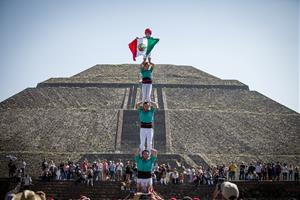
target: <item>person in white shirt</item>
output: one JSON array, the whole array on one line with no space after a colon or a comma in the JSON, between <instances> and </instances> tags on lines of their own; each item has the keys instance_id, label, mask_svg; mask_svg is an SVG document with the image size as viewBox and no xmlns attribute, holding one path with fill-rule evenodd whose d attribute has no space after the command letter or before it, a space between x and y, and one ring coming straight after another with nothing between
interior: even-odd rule
<instances>
[{"instance_id":1,"label":"person in white shirt","mask_svg":"<svg viewBox=\"0 0 300 200\"><path fill-rule=\"evenodd\" d=\"M31 185L32 185L32 179L31 178L27 173L25 177L23 177L22 183L23 181L23 186L24 190L29 190Z\"/></svg>"},{"instance_id":2,"label":"person in white shirt","mask_svg":"<svg viewBox=\"0 0 300 200\"><path fill-rule=\"evenodd\" d=\"M258 161L255 167L255 171L258 176L258 179L261 180L262 176L261 169L262 171L262 166Z\"/></svg>"},{"instance_id":3,"label":"person in white shirt","mask_svg":"<svg viewBox=\"0 0 300 200\"><path fill-rule=\"evenodd\" d=\"M286 163L284 163L282 169L283 181L287 181L288 179L288 175L289 171L288 167Z\"/></svg>"},{"instance_id":4,"label":"person in white shirt","mask_svg":"<svg viewBox=\"0 0 300 200\"><path fill-rule=\"evenodd\" d=\"M26 163L24 160L22 160L21 167L20 167L22 171L22 176L25 176L25 169L27 164Z\"/></svg>"}]
</instances>

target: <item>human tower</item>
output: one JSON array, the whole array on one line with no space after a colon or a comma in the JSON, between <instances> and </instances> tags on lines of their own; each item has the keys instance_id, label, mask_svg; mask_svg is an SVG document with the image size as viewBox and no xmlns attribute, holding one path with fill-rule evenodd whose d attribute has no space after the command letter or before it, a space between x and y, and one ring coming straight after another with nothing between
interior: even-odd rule
<instances>
[{"instance_id":1,"label":"human tower","mask_svg":"<svg viewBox=\"0 0 300 200\"><path fill-rule=\"evenodd\" d=\"M151 62L151 51L155 44L160 40L151 37L152 33L151 29L147 28L145 31L145 36L142 38L137 38L130 43L129 47L133 55L133 59L140 55L143 55L143 61L140 66L141 81L142 89L142 97L140 101L136 103L135 107L137 111L139 116L140 126L140 143L139 148L134 151L135 156L134 158L137 164L138 173L137 182L137 192L142 192L147 193L153 191L152 184L152 173L155 162L157 158L157 151L153 147L153 136L154 132L153 130L154 114L158 107L158 103L151 101L152 85L152 73L155 67L155 64Z\"/></svg>"}]
</instances>

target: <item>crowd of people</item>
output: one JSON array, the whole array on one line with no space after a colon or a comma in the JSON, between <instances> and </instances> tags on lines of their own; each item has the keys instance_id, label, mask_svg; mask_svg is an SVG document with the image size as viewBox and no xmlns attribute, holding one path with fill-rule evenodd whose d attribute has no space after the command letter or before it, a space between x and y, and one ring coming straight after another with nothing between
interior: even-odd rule
<instances>
[{"instance_id":1,"label":"crowd of people","mask_svg":"<svg viewBox=\"0 0 300 200\"><path fill-rule=\"evenodd\" d=\"M283 181L299 181L299 167L280 163L269 163L265 164L258 162L255 164L250 163L248 165L243 162L238 165L233 162L228 165L222 165L212 166L205 168L201 166L193 167L186 167L178 162L177 166L171 167L169 163L163 164L156 162L151 174L153 182L153 184L164 184L162 185L172 184L193 183L197 185L202 184L206 184L211 185L216 183L220 179L232 181ZM137 179L137 164L133 161L126 161L125 164L120 160L116 161L98 160L90 163L86 158L82 163L78 164L71 161L61 163L57 166L53 161L48 162L44 160L41 166L42 172L40 177L44 180L65 180L74 179L79 182L83 182L93 186L93 182L102 181L127 181Z\"/></svg>"},{"instance_id":2,"label":"crowd of people","mask_svg":"<svg viewBox=\"0 0 300 200\"><path fill-rule=\"evenodd\" d=\"M164 184L162 185L172 184L193 183L197 185L202 184L215 184L220 177L225 180L234 181L299 181L299 166L294 166L290 164L282 163L278 162L262 163L261 162L246 164L242 162L238 165L233 162L227 165L217 165L204 168L203 166L191 167L186 167L182 164L177 162L176 166L171 167L171 165L167 163L163 164L156 162L151 174L153 182L153 184ZM122 160L113 161L101 160L97 160L90 162L86 159L80 163L76 163L70 160L57 164L53 162L53 160L48 161L44 159L41 164L40 168L41 168L40 178L45 181L58 180L75 180L92 186L96 181L127 181L137 179L137 164L133 160L127 161L124 164ZM23 160L17 165L15 161L10 160L8 164L8 175L17 179L31 184L31 179L26 168L27 163Z\"/></svg>"},{"instance_id":3,"label":"crowd of people","mask_svg":"<svg viewBox=\"0 0 300 200\"><path fill-rule=\"evenodd\" d=\"M234 181L299 181L299 167L284 163L277 162L263 163L259 162L247 164L243 162L237 164L233 161L227 165L218 165L207 167L198 166L192 167L185 167L181 162L174 162L172 167L169 163L160 164L159 162L156 162L151 170L151 181L153 185L158 185L194 184L196 187L203 184L212 185L216 185L221 182ZM123 163L123 160L109 161L105 159L101 160L89 161L85 159L80 163L76 163L70 160L57 164L52 160L48 161L45 159L40 164L41 174L40 178L45 181L60 180L72 180L78 183L83 183L93 187L95 182L108 181L117 181L121 182L121 190L130 190L130 193L136 194L138 182L138 161L134 160L129 160ZM28 173L27 166L25 160L18 162L10 160L8 164L8 173L9 177L21 181L23 185L23 189L29 189L32 182L31 178ZM140 156L138 150L134 155ZM155 156L157 156L155 152L150 152Z\"/></svg>"}]
</instances>

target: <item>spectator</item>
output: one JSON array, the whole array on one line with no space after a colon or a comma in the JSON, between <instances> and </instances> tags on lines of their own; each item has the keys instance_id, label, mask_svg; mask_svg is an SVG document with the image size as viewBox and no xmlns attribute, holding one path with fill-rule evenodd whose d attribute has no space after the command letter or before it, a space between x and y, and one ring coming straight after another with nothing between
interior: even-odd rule
<instances>
[{"instance_id":1,"label":"spectator","mask_svg":"<svg viewBox=\"0 0 300 200\"><path fill-rule=\"evenodd\" d=\"M29 190L31 185L32 185L32 179L31 178L27 173L26 176L22 178L23 188L25 190Z\"/></svg>"},{"instance_id":2,"label":"spectator","mask_svg":"<svg viewBox=\"0 0 300 200\"><path fill-rule=\"evenodd\" d=\"M99 175L98 176L100 177L96 177L99 179L97 180L103 180L103 164L99 159L97 163L97 168L99 171Z\"/></svg>"},{"instance_id":3,"label":"spectator","mask_svg":"<svg viewBox=\"0 0 300 200\"><path fill-rule=\"evenodd\" d=\"M267 180L267 166L268 165L264 164L263 163L261 171L262 175L262 180Z\"/></svg>"},{"instance_id":4,"label":"spectator","mask_svg":"<svg viewBox=\"0 0 300 200\"><path fill-rule=\"evenodd\" d=\"M291 181L293 180L293 165L290 164L289 169L288 167L289 174L288 178L289 176L288 180Z\"/></svg>"},{"instance_id":5,"label":"spectator","mask_svg":"<svg viewBox=\"0 0 300 200\"><path fill-rule=\"evenodd\" d=\"M132 179L133 170L131 165L130 162L131 161L127 161L125 169L126 179L126 181L128 181Z\"/></svg>"},{"instance_id":6,"label":"spectator","mask_svg":"<svg viewBox=\"0 0 300 200\"><path fill-rule=\"evenodd\" d=\"M192 169L188 168L186 171L188 177L188 181L190 184L193 180L193 174L194 176Z\"/></svg>"},{"instance_id":7,"label":"spectator","mask_svg":"<svg viewBox=\"0 0 300 200\"><path fill-rule=\"evenodd\" d=\"M41 166L42 170L43 171L44 171L48 168L48 164L46 160L46 158L44 158L44 159Z\"/></svg>"},{"instance_id":8,"label":"spectator","mask_svg":"<svg viewBox=\"0 0 300 200\"><path fill-rule=\"evenodd\" d=\"M184 175L181 171L181 173L179 173L179 183L182 184L184 183Z\"/></svg>"},{"instance_id":9,"label":"spectator","mask_svg":"<svg viewBox=\"0 0 300 200\"><path fill-rule=\"evenodd\" d=\"M153 185L156 185L157 183L157 178L155 173L152 173L151 177L152 175L152 181Z\"/></svg>"},{"instance_id":10,"label":"spectator","mask_svg":"<svg viewBox=\"0 0 300 200\"><path fill-rule=\"evenodd\" d=\"M212 196L212 200L218 199L217 198L220 193L222 200L234 200L238 199L239 195L239 191L237 185L233 183L229 182L224 182L221 184L217 184L215 190L213 192Z\"/></svg>"},{"instance_id":11,"label":"spectator","mask_svg":"<svg viewBox=\"0 0 300 200\"><path fill-rule=\"evenodd\" d=\"M83 195L81 195L79 200L89 200L91 199Z\"/></svg>"},{"instance_id":12,"label":"spectator","mask_svg":"<svg viewBox=\"0 0 300 200\"><path fill-rule=\"evenodd\" d=\"M22 178L22 170L21 169L17 169L16 178L17 182L21 182Z\"/></svg>"},{"instance_id":13,"label":"spectator","mask_svg":"<svg viewBox=\"0 0 300 200\"><path fill-rule=\"evenodd\" d=\"M108 168L108 164L106 160L103 160L103 176L102 176L104 181L106 181L108 178L108 172L109 174Z\"/></svg>"},{"instance_id":14,"label":"spectator","mask_svg":"<svg viewBox=\"0 0 300 200\"><path fill-rule=\"evenodd\" d=\"M175 167L172 173L171 172L172 183L175 184L179 184L179 174L176 168Z\"/></svg>"},{"instance_id":15,"label":"spectator","mask_svg":"<svg viewBox=\"0 0 300 200\"><path fill-rule=\"evenodd\" d=\"M160 167L158 163L156 163L154 167L154 174L156 175L157 181L160 181L161 177L160 176Z\"/></svg>"},{"instance_id":16,"label":"spectator","mask_svg":"<svg viewBox=\"0 0 300 200\"><path fill-rule=\"evenodd\" d=\"M252 174L254 173L256 168L255 167L251 162L248 168L248 176L250 175L254 175Z\"/></svg>"},{"instance_id":17,"label":"spectator","mask_svg":"<svg viewBox=\"0 0 300 200\"><path fill-rule=\"evenodd\" d=\"M160 183L163 185L167 185L167 179L166 178L167 172L164 164L159 168L160 178Z\"/></svg>"},{"instance_id":18,"label":"spectator","mask_svg":"<svg viewBox=\"0 0 300 200\"><path fill-rule=\"evenodd\" d=\"M83 172L86 172L88 168L88 161L85 157L85 159L82 164L82 167L81 168Z\"/></svg>"},{"instance_id":19,"label":"spectator","mask_svg":"<svg viewBox=\"0 0 300 200\"><path fill-rule=\"evenodd\" d=\"M22 160L20 168L22 172L22 177L26 176L25 175L25 173L26 165L27 165L25 161L26 160Z\"/></svg>"},{"instance_id":20,"label":"spectator","mask_svg":"<svg viewBox=\"0 0 300 200\"><path fill-rule=\"evenodd\" d=\"M209 170L207 170L205 175L207 182L208 185L212 185L213 183L213 179L212 170L210 166L208 169Z\"/></svg>"},{"instance_id":21,"label":"spectator","mask_svg":"<svg viewBox=\"0 0 300 200\"><path fill-rule=\"evenodd\" d=\"M52 179L51 177L52 181L54 179L56 179L60 176L57 176L57 171L58 171L56 166L53 160L51 160L49 164L49 171L50 171L52 175Z\"/></svg>"},{"instance_id":22,"label":"spectator","mask_svg":"<svg viewBox=\"0 0 300 200\"><path fill-rule=\"evenodd\" d=\"M287 181L288 179L288 175L289 171L288 167L286 163L284 163L282 169L282 171L283 181Z\"/></svg>"},{"instance_id":23,"label":"spectator","mask_svg":"<svg viewBox=\"0 0 300 200\"><path fill-rule=\"evenodd\" d=\"M19 192L21 187L21 183L18 183L15 188L14 188L8 192L5 196L5 200L11 200L16 196L17 195L15 194Z\"/></svg>"},{"instance_id":24,"label":"spectator","mask_svg":"<svg viewBox=\"0 0 300 200\"><path fill-rule=\"evenodd\" d=\"M120 159L119 161L116 165L116 177L118 181L121 181L122 180L123 170L124 165L123 164Z\"/></svg>"},{"instance_id":25,"label":"spectator","mask_svg":"<svg viewBox=\"0 0 300 200\"><path fill-rule=\"evenodd\" d=\"M71 161L68 163L69 167L69 179L74 179L75 172L76 166L74 163L74 162Z\"/></svg>"},{"instance_id":26,"label":"spectator","mask_svg":"<svg viewBox=\"0 0 300 200\"><path fill-rule=\"evenodd\" d=\"M257 177L258 175L258 180L261 180L262 178L262 166L260 162L257 162L256 167L255 165L255 170ZM255 179L257 178L256 176Z\"/></svg>"},{"instance_id":27,"label":"spectator","mask_svg":"<svg viewBox=\"0 0 300 200\"><path fill-rule=\"evenodd\" d=\"M268 163L267 166L267 170L268 180L273 180L273 168L271 163Z\"/></svg>"},{"instance_id":28,"label":"spectator","mask_svg":"<svg viewBox=\"0 0 300 200\"><path fill-rule=\"evenodd\" d=\"M92 168L94 173L93 176L94 174L93 179L94 182L97 181L97 180L99 176L99 171L97 163L97 161L94 161L92 165Z\"/></svg>"},{"instance_id":29,"label":"spectator","mask_svg":"<svg viewBox=\"0 0 300 200\"><path fill-rule=\"evenodd\" d=\"M8 164L9 174L9 178L15 177L14 176L16 172L16 168L17 169L16 165L12 159L11 158Z\"/></svg>"},{"instance_id":30,"label":"spectator","mask_svg":"<svg viewBox=\"0 0 300 200\"><path fill-rule=\"evenodd\" d=\"M116 166L114 162L115 161L109 161L109 167L108 165L109 169L109 172L110 180L114 181L115 179L115 174Z\"/></svg>"},{"instance_id":31,"label":"spectator","mask_svg":"<svg viewBox=\"0 0 300 200\"><path fill-rule=\"evenodd\" d=\"M87 176L87 185L90 186L88 185L93 186L93 176L94 176L92 167L88 167L87 172L86 170Z\"/></svg>"},{"instance_id":32,"label":"spectator","mask_svg":"<svg viewBox=\"0 0 300 200\"><path fill-rule=\"evenodd\" d=\"M299 181L299 166L296 166L294 172L294 179L295 181Z\"/></svg>"},{"instance_id":33,"label":"spectator","mask_svg":"<svg viewBox=\"0 0 300 200\"><path fill-rule=\"evenodd\" d=\"M65 163L64 167L64 171L66 179L69 180L70 178L70 169L69 171L70 167L68 163Z\"/></svg>"},{"instance_id":34,"label":"spectator","mask_svg":"<svg viewBox=\"0 0 300 200\"><path fill-rule=\"evenodd\" d=\"M232 161L229 167L229 180L235 180L235 176L237 168L237 165L233 162Z\"/></svg>"},{"instance_id":35,"label":"spectator","mask_svg":"<svg viewBox=\"0 0 300 200\"><path fill-rule=\"evenodd\" d=\"M17 193L13 199L14 200L46 200L46 196L45 193L40 191L35 193L36 192L34 192L30 190L24 190L23 192Z\"/></svg>"},{"instance_id":36,"label":"spectator","mask_svg":"<svg viewBox=\"0 0 300 200\"><path fill-rule=\"evenodd\" d=\"M239 180L245 180L245 169L246 167L243 161L240 166L240 169Z\"/></svg>"},{"instance_id":37,"label":"spectator","mask_svg":"<svg viewBox=\"0 0 300 200\"><path fill-rule=\"evenodd\" d=\"M64 168L64 164L62 161L59 166L59 171L60 171L59 175L60 173L59 180L64 180L65 179Z\"/></svg>"},{"instance_id":38,"label":"spectator","mask_svg":"<svg viewBox=\"0 0 300 200\"><path fill-rule=\"evenodd\" d=\"M275 180L279 181L280 179L280 173L281 175L282 168L279 162L277 162L277 164L275 166Z\"/></svg>"}]
</instances>

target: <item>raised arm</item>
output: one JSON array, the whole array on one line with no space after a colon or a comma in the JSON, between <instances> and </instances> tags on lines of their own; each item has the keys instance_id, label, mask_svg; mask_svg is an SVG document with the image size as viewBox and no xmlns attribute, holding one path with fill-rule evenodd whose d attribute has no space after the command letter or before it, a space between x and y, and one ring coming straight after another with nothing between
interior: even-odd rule
<instances>
[{"instance_id":1,"label":"raised arm","mask_svg":"<svg viewBox=\"0 0 300 200\"><path fill-rule=\"evenodd\" d=\"M135 106L135 109L139 109L137 108L140 107L142 103L142 101L138 102L137 102Z\"/></svg>"},{"instance_id":2,"label":"raised arm","mask_svg":"<svg viewBox=\"0 0 300 200\"><path fill-rule=\"evenodd\" d=\"M151 106L152 106L157 109L159 108L158 105L158 103L156 102L152 102L151 100Z\"/></svg>"},{"instance_id":3,"label":"raised arm","mask_svg":"<svg viewBox=\"0 0 300 200\"><path fill-rule=\"evenodd\" d=\"M151 62L150 65L151 63L151 68L155 69L153 68L155 68L155 64Z\"/></svg>"},{"instance_id":4,"label":"raised arm","mask_svg":"<svg viewBox=\"0 0 300 200\"><path fill-rule=\"evenodd\" d=\"M139 66L140 71L144 66L144 64L142 62Z\"/></svg>"},{"instance_id":5,"label":"raised arm","mask_svg":"<svg viewBox=\"0 0 300 200\"><path fill-rule=\"evenodd\" d=\"M157 157L157 150L156 149L152 149L151 152L151 154L155 157Z\"/></svg>"},{"instance_id":6,"label":"raised arm","mask_svg":"<svg viewBox=\"0 0 300 200\"><path fill-rule=\"evenodd\" d=\"M139 150L140 149L137 148L133 149L133 152L134 156L140 155L139 154Z\"/></svg>"}]
</instances>

